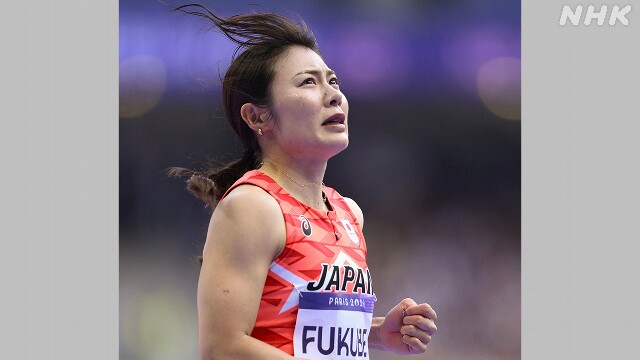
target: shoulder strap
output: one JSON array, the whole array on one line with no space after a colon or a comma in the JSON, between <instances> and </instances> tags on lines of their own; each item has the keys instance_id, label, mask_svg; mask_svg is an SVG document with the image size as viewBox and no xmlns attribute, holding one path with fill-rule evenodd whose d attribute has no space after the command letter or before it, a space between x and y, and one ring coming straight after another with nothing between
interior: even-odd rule
<instances>
[{"instance_id":1,"label":"shoulder strap","mask_svg":"<svg viewBox=\"0 0 640 360\"><path fill-rule=\"evenodd\" d=\"M251 184L259 187L263 189L268 192L270 188L273 188L274 181L263 173L257 170L252 170L247 172L231 186L229 188L221 198L221 201L225 197L236 187L243 184Z\"/></svg>"}]
</instances>

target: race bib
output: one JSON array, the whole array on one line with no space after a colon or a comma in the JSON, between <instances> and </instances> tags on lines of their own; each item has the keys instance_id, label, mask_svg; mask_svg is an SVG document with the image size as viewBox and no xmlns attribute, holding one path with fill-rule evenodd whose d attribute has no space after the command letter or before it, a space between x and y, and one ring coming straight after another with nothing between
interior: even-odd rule
<instances>
[{"instance_id":1,"label":"race bib","mask_svg":"<svg viewBox=\"0 0 640 360\"><path fill-rule=\"evenodd\" d=\"M310 359L368 359L368 338L372 319L375 297L368 294L353 294L331 293L302 292L299 301L299 307L294 335L294 355L301 358Z\"/></svg>"}]
</instances>

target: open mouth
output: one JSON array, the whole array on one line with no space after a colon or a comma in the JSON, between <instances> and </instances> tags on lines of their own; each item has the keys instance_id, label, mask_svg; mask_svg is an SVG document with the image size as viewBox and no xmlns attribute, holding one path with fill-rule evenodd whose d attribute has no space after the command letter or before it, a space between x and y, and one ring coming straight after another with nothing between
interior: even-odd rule
<instances>
[{"instance_id":1,"label":"open mouth","mask_svg":"<svg viewBox=\"0 0 640 360\"><path fill-rule=\"evenodd\" d=\"M329 125L340 124L344 124L345 120L345 115L343 114L337 114L330 117L322 123L322 126Z\"/></svg>"}]
</instances>

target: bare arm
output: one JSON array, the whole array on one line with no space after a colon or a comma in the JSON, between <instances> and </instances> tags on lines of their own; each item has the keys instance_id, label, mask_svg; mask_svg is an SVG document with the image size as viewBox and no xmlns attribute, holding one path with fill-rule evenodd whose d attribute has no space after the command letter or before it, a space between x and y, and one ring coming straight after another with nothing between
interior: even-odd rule
<instances>
[{"instance_id":1,"label":"bare arm","mask_svg":"<svg viewBox=\"0 0 640 360\"><path fill-rule=\"evenodd\" d=\"M198 286L198 308L200 356L202 360L209 359L295 359L280 350L250 336L254 326L265 281L271 261L281 252L285 242L285 226L280 209L276 201L260 188L250 185L241 185L230 193L218 206L212 216L203 253L203 261Z\"/></svg>"}]
</instances>

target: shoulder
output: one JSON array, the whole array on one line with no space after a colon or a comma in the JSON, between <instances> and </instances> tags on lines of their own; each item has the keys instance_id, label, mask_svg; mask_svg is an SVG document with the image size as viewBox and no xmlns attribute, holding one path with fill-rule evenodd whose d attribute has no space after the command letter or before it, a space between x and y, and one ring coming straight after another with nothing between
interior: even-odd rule
<instances>
[{"instance_id":1,"label":"shoulder","mask_svg":"<svg viewBox=\"0 0 640 360\"><path fill-rule=\"evenodd\" d=\"M363 213L361 209L357 203L352 199L348 197L343 197L343 198L351 210L358 220L360 224L362 228L364 223L364 218Z\"/></svg>"},{"instance_id":2,"label":"shoulder","mask_svg":"<svg viewBox=\"0 0 640 360\"><path fill-rule=\"evenodd\" d=\"M242 184L235 187L221 200L216 209L220 208L231 211L238 210L253 212L281 212L277 202L267 191L256 185L248 184Z\"/></svg>"},{"instance_id":3,"label":"shoulder","mask_svg":"<svg viewBox=\"0 0 640 360\"><path fill-rule=\"evenodd\" d=\"M205 249L210 241L233 241L240 247L251 247L278 254L284 245L286 235L284 221L279 204L268 192L258 186L247 184L243 184L234 188L219 202L212 215L209 227Z\"/></svg>"}]
</instances>

